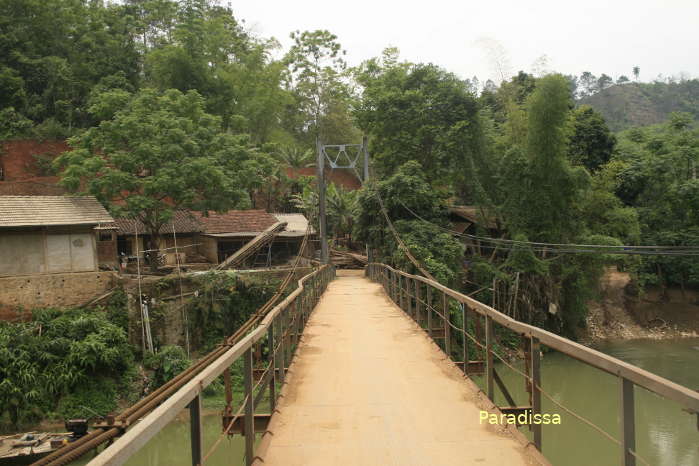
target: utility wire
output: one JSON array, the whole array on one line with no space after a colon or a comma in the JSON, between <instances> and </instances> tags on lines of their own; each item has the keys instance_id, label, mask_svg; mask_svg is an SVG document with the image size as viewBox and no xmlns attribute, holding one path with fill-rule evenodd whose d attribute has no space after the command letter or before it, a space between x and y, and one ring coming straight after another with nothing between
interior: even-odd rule
<instances>
[{"instance_id":1,"label":"utility wire","mask_svg":"<svg viewBox=\"0 0 699 466\"><path fill-rule=\"evenodd\" d=\"M491 238L456 232L423 218L408 207L399 199L395 199L411 214L423 222L428 223L444 231L454 235L494 244L497 246L479 246L488 249L501 249L507 251L517 250L516 246L534 246L532 250L541 252L572 253L597 253L643 255L688 256L699 256L699 247L671 246L636 246L622 245L618 246L606 245L591 245L568 243L545 243Z\"/></svg>"}]
</instances>

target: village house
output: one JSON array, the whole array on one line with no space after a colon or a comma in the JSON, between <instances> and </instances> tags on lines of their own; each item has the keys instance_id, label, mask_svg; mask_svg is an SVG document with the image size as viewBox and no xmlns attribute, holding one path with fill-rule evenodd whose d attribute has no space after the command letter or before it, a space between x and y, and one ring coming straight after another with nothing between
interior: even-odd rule
<instances>
[{"instance_id":1,"label":"village house","mask_svg":"<svg viewBox=\"0 0 699 466\"><path fill-rule=\"evenodd\" d=\"M200 237L203 227L195 215L188 211L180 210L174 212L172 220L160 227L158 248L164 257L164 265L172 266L178 264L176 254L179 254L179 263L201 262L201 257L199 253ZM132 219L116 218L115 222L117 237L117 249L120 258L134 258L138 252L139 257L144 257L144 251L154 250L155 244L142 222Z\"/></svg>"},{"instance_id":2,"label":"village house","mask_svg":"<svg viewBox=\"0 0 699 466\"><path fill-rule=\"evenodd\" d=\"M223 214L211 213L207 216L197 214L203 228L199 252L214 264L218 264L237 251L245 244L271 226L280 221L288 223L286 229L277 235L270 249L266 248L253 261L251 265L258 266L280 265L288 261L297 254L308 224L307 219L301 214L274 214L261 210L234 210ZM307 257L313 257L313 246L310 242L303 254Z\"/></svg>"},{"instance_id":3,"label":"village house","mask_svg":"<svg viewBox=\"0 0 699 466\"><path fill-rule=\"evenodd\" d=\"M111 268L116 264L116 244L112 230L108 227L114 220L93 196L0 196L0 308L7 307L65 306L79 304L112 286L113 273L99 271L100 267Z\"/></svg>"}]
</instances>

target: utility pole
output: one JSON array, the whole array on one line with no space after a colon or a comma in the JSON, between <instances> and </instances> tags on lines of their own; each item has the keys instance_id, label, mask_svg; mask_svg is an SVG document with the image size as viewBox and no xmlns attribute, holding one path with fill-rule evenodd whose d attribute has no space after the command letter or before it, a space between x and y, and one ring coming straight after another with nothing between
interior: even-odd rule
<instances>
[{"instance_id":1,"label":"utility pole","mask_svg":"<svg viewBox=\"0 0 699 466\"><path fill-rule=\"evenodd\" d=\"M325 199L326 191L324 173L325 158L323 148L318 136L316 139L317 157L317 180L319 195L319 225L320 231L319 233L321 245L321 264L329 264L329 255L327 237L326 210Z\"/></svg>"}]
</instances>

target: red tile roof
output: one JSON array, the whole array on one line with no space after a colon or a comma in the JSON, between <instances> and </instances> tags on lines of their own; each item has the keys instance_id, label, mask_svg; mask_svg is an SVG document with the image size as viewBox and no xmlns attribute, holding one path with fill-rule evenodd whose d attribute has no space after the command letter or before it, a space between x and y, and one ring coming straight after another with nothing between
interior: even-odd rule
<instances>
[{"instance_id":1,"label":"red tile roof","mask_svg":"<svg viewBox=\"0 0 699 466\"><path fill-rule=\"evenodd\" d=\"M172 220L164 225L160 229L160 234L172 234L173 230L173 223L177 234L190 233L194 233L203 231L203 225L198 221L198 217L188 211L175 211ZM120 235L134 235L138 226L138 234L147 234L145 227L141 222L133 219L121 218L115 218L115 224Z\"/></svg>"},{"instance_id":2,"label":"red tile roof","mask_svg":"<svg viewBox=\"0 0 699 466\"><path fill-rule=\"evenodd\" d=\"M223 214L218 214L210 211L208 217L197 213L196 214L203 226L204 232L208 234L237 233L258 233L263 231L277 222L277 219L271 214L263 210L233 210Z\"/></svg>"}]
</instances>

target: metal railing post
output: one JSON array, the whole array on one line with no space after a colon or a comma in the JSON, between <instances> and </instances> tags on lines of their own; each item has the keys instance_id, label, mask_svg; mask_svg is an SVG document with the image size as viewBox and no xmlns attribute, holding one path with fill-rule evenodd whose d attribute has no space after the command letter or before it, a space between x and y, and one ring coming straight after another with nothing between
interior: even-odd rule
<instances>
[{"instance_id":1,"label":"metal railing post","mask_svg":"<svg viewBox=\"0 0 699 466\"><path fill-rule=\"evenodd\" d=\"M531 388L532 392L532 418L536 414L541 414L541 394L540 390L541 382L540 355L540 343L538 339L532 336L529 347L530 351L532 384ZM531 426L533 432L534 444L538 451L542 452L542 425L539 423L532 423Z\"/></svg>"},{"instance_id":2,"label":"metal railing post","mask_svg":"<svg viewBox=\"0 0 699 466\"><path fill-rule=\"evenodd\" d=\"M407 309L407 313L411 318L414 317L413 312L413 307L411 294L411 288L412 278L410 278L406 277L405 283L406 291L406 295L407 301L406 305Z\"/></svg>"},{"instance_id":3,"label":"metal railing post","mask_svg":"<svg viewBox=\"0 0 699 466\"><path fill-rule=\"evenodd\" d=\"M398 307L404 310L403 305L403 289L402 285L403 279L401 274L398 274L398 294L399 292Z\"/></svg>"},{"instance_id":4,"label":"metal railing post","mask_svg":"<svg viewBox=\"0 0 699 466\"><path fill-rule=\"evenodd\" d=\"M435 339L433 337L432 308L432 289L431 285L428 285L427 294L427 302L428 304L426 309L427 315L427 324L428 334L431 339Z\"/></svg>"},{"instance_id":5,"label":"metal railing post","mask_svg":"<svg viewBox=\"0 0 699 466\"><path fill-rule=\"evenodd\" d=\"M278 316L272 324L276 323L277 327L278 342L279 350L275 352L275 362L276 370L278 373L278 378L280 383L283 383L285 378L284 347L284 331L282 319L283 314L283 310Z\"/></svg>"},{"instance_id":6,"label":"metal railing post","mask_svg":"<svg viewBox=\"0 0 699 466\"><path fill-rule=\"evenodd\" d=\"M291 348L292 346L291 341L292 337L291 330L292 332L291 323L291 305L284 309L283 314L285 316L283 321L284 327L284 333L285 335L283 344L284 348L283 352L284 356L283 363L284 361L285 373L287 366L288 368L291 358ZM302 294L297 297L296 302L302 298Z\"/></svg>"},{"instance_id":7,"label":"metal railing post","mask_svg":"<svg viewBox=\"0 0 699 466\"><path fill-rule=\"evenodd\" d=\"M393 300L398 306L399 302L398 279L398 275L397 272L393 272L393 278L394 298Z\"/></svg>"},{"instance_id":8,"label":"metal railing post","mask_svg":"<svg viewBox=\"0 0 699 466\"><path fill-rule=\"evenodd\" d=\"M493 377L494 369L494 361L492 348L494 337L492 320L490 316L486 315L486 355L486 379L487 395L490 400L494 402L494 381Z\"/></svg>"},{"instance_id":9,"label":"metal railing post","mask_svg":"<svg viewBox=\"0 0 699 466\"><path fill-rule=\"evenodd\" d=\"M418 280L414 280L414 284L415 284L414 288L415 298L415 319L418 325L421 326L420 320L420 308L421 310L420 294L421 282Z\"/></svg>"},{"instance_id":10,"label":"metal railing post","mask_svg":"<svg viewBox=\"0 0 699 466\"><path fill-rule=\"evenodd\" d=\"M462 333L463 349L462 354L464 366L463 369L464 374L468 375L469 357L468 344L467 331L468 327L467 322L467 308L465 303L460 303L461 308L462 312Z\"/></svg>"},{"instance_id":11,"label":"metal railing post","mask_svg":"<svg viewBox=\"0 0 699 466\"><path fill-rule=\"evenodd\" d=\"M444 328L444 339L445 351L448 357L451 357L451 331L450 320L449 301L446 293L443 293L442 305Z\"/></svg>"},{"instance_id":12,"label":"metal railing post","mask_svg":"<svg viewBox=\"0 0 699 466\"><path fill-rule=\"evenodd\" d=\"M275 341L274 343L275 335L275 326L273 321L270 325L268 331L268 341L269 347L268 358L270 363L270 369L272 372L272 376L270 377L269 388L270 410L274 413L276 402L276 386L278 375L275 366L276 358Z\"/></svg>"},{"instance_id":13,"label":"metal railing post","mask_svg":"<svg viewBox=\"0 0 699 466\"><path fill-rule=\"evenodd\" d=\"M631 452L635 450L635 422L634 389L633 382L623 377L619 377L620 393L620 404L619 402L620 414L621 450L621 462L622 466L636 466L635 458Z\"/></svg>"},{"instance_id":14,"label":"metal railing post","mask_svg":"<svg viewBox=\"0 0 699 466\"><path fill-rule=\"evenodd\" d=\"M232 385L230 372L230 368L226 368L223 373L224 379L224 384L226 404L226 410L230 410L232 405L233 398L232 391ZM227 414L231 414L229 411Z\"/></svg>"},{"instance_id":15,"label":"metal railing post","mask_svg":"<svg viewBox=\"0 0 699 466\"><path fill-rule=\"evenodd\" d=\"M245 406L244 430L245 442L245 454L246 466L251 466L253 462L253 454L255 437L254 424L254 414L253 373L253 357L251 349L247 349L243 355L244 361L244 392L246 397Z\"/></svg>"},{"instance_id":16,"label":"metal railing post","mask_svg":"<svg viewBox=\"0 0 699 466\"><path fill-rule=\"evenodd\" d=\"M199 394L189 403L190 423L190 436L191 448L192 466L199 466L203 464L203 437L201 413L201 395Z\"/></svg>"}]
</instances>

